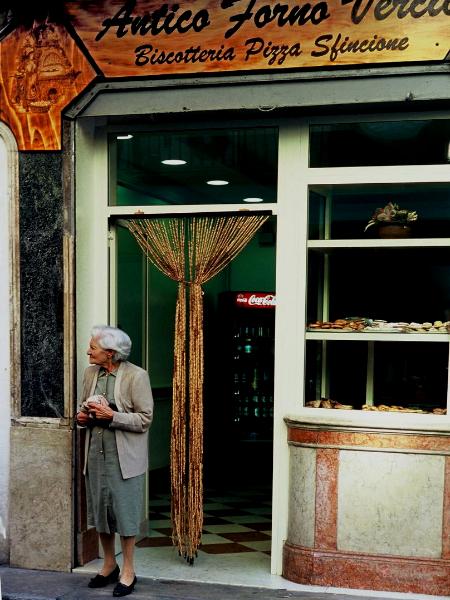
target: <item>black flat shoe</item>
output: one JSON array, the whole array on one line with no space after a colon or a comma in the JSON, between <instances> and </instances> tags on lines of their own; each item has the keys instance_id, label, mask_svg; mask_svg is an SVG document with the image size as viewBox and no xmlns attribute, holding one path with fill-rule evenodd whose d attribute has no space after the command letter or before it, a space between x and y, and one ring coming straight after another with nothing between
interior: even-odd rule
<instances>
[{"instance_id":1,"label":"black flat shoe","mask_svg":"<svg viewBox=\"0 0 450 600\"><path fill-rule=\"evenodd\" d=\"M129 585L128 586L124 584L119 581L115 587L113 591L113 596L116 597L122 597L130 594L133 592L135 585L137 581L137 577L135 575L133 582Z\"/></svg>"},{"instance_id":2,"label":"black flat shoe","mask_svg":"<svg viewBox=\"0 0 450 600\"><path fill-rule=\"evenodd\" d=\"M108 584L117 582L119 578L120 570L117 564L115 568L108 576L102 576L104 575L97 574L89 581L88 586L90 588L101 588L107 586Z\"/></svg>"}]
</instances>

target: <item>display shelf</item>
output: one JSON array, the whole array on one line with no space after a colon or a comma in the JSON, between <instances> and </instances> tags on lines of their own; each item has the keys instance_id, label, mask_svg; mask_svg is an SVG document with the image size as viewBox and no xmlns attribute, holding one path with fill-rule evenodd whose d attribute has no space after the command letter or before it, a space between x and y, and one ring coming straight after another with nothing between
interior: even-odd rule
<instances>
[{"instance_id":1,"label":"display shelf","mask_svg":"<svg viewBox=\"0 0 450 600\"><path fill-rule=\"evenodd\" d=\"M450 336L449 332L386 331L309 329L307 324L333 321L346 315L368 315L391 322L420 323L440 321L447 322L450 318L450 231L450 210L449 183L369 184L344 182L327 187L310 186L308 217L308 237L306 241L308 277L308 295L305 346L306 359L305 398L311 400L325 398L357 407L380 404L427 410L449 406L449 388L448 351ZM378 238L376 227L364 231L369 218L375 209L386 204L387 199L417 211L420 219L413 229L413 237L392 239Z\"/></svg>"},{"instance_id":2,"label":"display shelf","mask_svg":"<svg viewBox=\"0 0 450 600\"><path fill-rule=\"evenodd\" d=\"M443 342L448 344L450 340L450 334L444 333L404 333L386 332L382 333L360 332L347 332L307 331L305 336L306 340L340 341L387 342Z\"/></svg>"}]
</instances>

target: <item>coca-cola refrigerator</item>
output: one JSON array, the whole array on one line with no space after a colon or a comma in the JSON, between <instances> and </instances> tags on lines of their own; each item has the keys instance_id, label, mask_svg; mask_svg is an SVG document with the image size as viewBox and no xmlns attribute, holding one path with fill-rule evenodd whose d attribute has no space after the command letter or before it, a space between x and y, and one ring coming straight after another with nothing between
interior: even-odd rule
<instances>
[{"instance_id":1,"label":"coca-cola refrigerator","mask_svg":"<svg viewBox=\"0 0 450 600\"><path fill-rule=\"evenodd\" d=\"M222 330L223 350L223 373L224 417L228 425L227 429L236 441L259 441L272 439L273 425L274 331L276 297L273 292L243 291L239 292L227 292L220 295L219 302L219 312Z\"/></svg>"}]
</instances>

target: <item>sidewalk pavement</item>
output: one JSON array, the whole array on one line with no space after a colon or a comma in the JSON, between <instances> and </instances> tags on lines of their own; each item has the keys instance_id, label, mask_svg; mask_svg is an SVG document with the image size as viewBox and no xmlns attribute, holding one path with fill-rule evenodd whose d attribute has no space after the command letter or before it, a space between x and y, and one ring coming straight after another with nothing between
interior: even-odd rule
<instances>
[{"instance_id":1,"label":"sidewalk pavement","mask_svg":"<svg viewBox=\"0 0 450 600\"><path fill-rule=\"evenodd\" d=\"M397 594L387 595L377 592L360 595L342 593L292 591L285 589L275 589L193 582L145 578L139 577L134 591L130 598L137 600L253 600L329 600L367 600L371 597L377 600L392 600L396 598L417 598L420 596ZM84 573L64 573L11 568L6 565L0 567L0 577L1 587L0 600L87 600L112 598L112 584L102 589L91 589L86 586L92 574ZM422 598L437 599L436 596L422 596Z\"/></svg>"}]
</instances>

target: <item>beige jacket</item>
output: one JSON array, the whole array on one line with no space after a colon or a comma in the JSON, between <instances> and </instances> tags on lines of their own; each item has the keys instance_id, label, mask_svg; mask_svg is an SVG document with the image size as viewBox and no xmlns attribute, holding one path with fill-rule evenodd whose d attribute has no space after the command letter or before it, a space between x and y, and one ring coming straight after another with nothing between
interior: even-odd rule
<instances>
[{"instance_id":1,"label":"beige jacket","mask_svg":"<svg viewBox=\"0 0 450 600\"><path fill-rule=\"evenodd\" d=\"M147 371L129 362L124 361L120 363L117 373L114 391L115 402L119 411L114 413L110 428L115 430L117 447L120 466L123 478L126 479L140 475L148 470L148 432L153 416L153 398ZM100 367L96 365L91 365L85 370L80 403L84 402L88 397L94 394ZM84 473L86 473L88 452L91 432L89 429L86 436Z\"/></svg>"}]
</instances>

